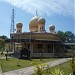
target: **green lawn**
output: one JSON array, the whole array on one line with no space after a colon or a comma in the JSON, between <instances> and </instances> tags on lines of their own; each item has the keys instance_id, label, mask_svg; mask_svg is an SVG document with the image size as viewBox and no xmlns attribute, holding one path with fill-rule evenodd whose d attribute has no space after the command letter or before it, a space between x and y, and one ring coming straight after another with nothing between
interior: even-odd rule
<instances>
[{"instance_id":1,"label":"green lawn","mask_svg":"<svg viewBox=\"0 0 75 75\"><path fill-rule=\"evenodd\" d=\"M65 75L70 75L71 72L72 74L72 70L71 61L70 61L68 62L67 62L58 66L54 67L52 70L56 69L54 68L60 68L58 69L63 70L64 74Z\"/></svg>"},{"instance_id":2,"label":"green lawn","mask_svg":"<svg viewBox=\"0 0 75 75\"><path fill-rule=\"evenodd\" d=\"M70 73L72 73L71 61L69 61L67 62L54 67L50 68L49 73L47 73L46 69L43 73L43 75L51 75L51 72L54 72L55 69L58 69L63 70L64 74L62 75L70 75ZM35 75L37 74L32 74Z\"/></svg>"},{"instance_id":3,"label":"green lawn","mask_svg":"<svg viewBox=\"0 0 75 75\"><path fill-rule=\"evenodd\" d=\"M3 72L5 72L18 69L23 68L30 66L32 66L39 63L50 62L48 61L57 60L53 58L51 59L42 59L42 61L39 60L41 59L37 59L27 60L21 60L20 58L20 60L16 58L11 58L9 59L8 60L8 61L4 59L0 59L0 64Z\"/></svg>"}]
</instances>

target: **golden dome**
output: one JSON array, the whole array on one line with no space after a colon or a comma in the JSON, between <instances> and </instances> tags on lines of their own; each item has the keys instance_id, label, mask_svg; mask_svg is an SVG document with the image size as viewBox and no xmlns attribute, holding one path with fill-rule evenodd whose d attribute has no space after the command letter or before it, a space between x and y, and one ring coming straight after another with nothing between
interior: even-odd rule
<instances>
[{"instance_id":1,"label":"golden dome","mask_svg":"<svg viewBox=\"0 0 75 75\"><path fill-rule=\"evenodd\" d=\"M30 21L29 25L29 29L34 31L37 31L38 29L38 19L41 17L37 16L34 16ZM33 29L34 29L35 30L33 30Z\"/></svg>"},{"instance_id":2,"label":"golden dome","mask_svg":"<svg viewBox=\"0 0 75 75\"><path fill-rule=\"evenodd\" d=\"M45 24L45 19L41 17L41 18L38 19L38 22L41 24Z\"/></svg>"},{"instance_id":3,"label":"golden dome","mask_svg":"<svg viewBox=\"0 0 75 75\"><path fill-rule=\"evenodd\" d=\"M39 17L38 16L34 16L30 21L29 26L30 28L34 27L38 27L38 21Z\"/></svg>"}]
</instances>

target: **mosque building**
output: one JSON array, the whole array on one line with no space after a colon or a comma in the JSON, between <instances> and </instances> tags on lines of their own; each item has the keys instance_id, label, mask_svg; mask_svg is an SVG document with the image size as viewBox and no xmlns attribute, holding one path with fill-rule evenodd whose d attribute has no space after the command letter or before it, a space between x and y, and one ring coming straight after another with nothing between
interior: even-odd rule
<instances>
[{"instance_id":1,"label":"mosque building","mask_svg":"<svg viewBox=\"0 0 75 75\"><path fill-rule=\"evenodd\" d=\"M31 19L29 23L29 30L31 31L27 32L22 32L22 30L23 24L20 22L19 21L16 25L16 33L12 33L10 34L11 38L10 42L11 40L12 44L14 41L14 44L12 46L16 45L15 46L15 51L18 51L22 49L22 48L26 48L26 49L30 50L31 56L32 57L39 57L41 52L42 54L42 56L46 57L57 56L62 55L64 51L64 44L63 43L56 33L55 28L55 27L52 23L49 28L49 32L46 32L45 27L46 20L42 17L40 17L37 15L32 18Z\"/></svg>"}]
</instances>

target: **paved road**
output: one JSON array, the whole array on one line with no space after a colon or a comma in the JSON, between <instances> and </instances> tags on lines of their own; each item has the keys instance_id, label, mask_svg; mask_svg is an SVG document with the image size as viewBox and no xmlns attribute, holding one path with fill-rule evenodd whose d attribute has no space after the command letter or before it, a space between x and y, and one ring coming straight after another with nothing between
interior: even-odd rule
<instances>
[{"instance_id":1,"label":"paved road","mask_svg":"<svg viewBox=\"0 0 75 75\"><path fill-rule=\"evenodd\" d=\"M34 70L35 66L31 66L31 67L24 68L16 70L3 73L3 75L30 75L36 72ZM46 63L51 67L61 64L70 60L72 59L70 58L62 58L64 59L60 59L49 62Z\"/></svg>"}]
</instances>

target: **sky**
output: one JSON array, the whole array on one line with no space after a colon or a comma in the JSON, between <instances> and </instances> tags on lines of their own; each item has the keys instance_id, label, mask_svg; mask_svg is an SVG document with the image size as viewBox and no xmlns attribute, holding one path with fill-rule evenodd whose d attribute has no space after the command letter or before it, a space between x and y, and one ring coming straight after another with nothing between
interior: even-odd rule
<instances>
[{"instance_id":1,"label":"sky","mask_svg":"<svg viewBox=\"0 0 75 75\"><path fill-rule=\"evenodd\" d=\"M28 32L29 30L29 23L32 17L33 18L36 14L36 10L38 10L38 16L45 18L46 21L45 26L47 32L49 32L49 27L51 24L55 25L55 31L57 32L59 30L64 31L62 32L69 31L70 31L74 33L75 35L75 24L74 22L75 16L74 12L75 14L74 8L75 10L75 3L74 5L75 0L0 0L0 36L3 35L5 35L9 37L10 33L11 22L12 10L14 5L15 15L15 20L14 18L15 24L15 28L16 30L16 26L17 22L21 22L23 25L23 32Z\"/></svg>"}]
</instances>

